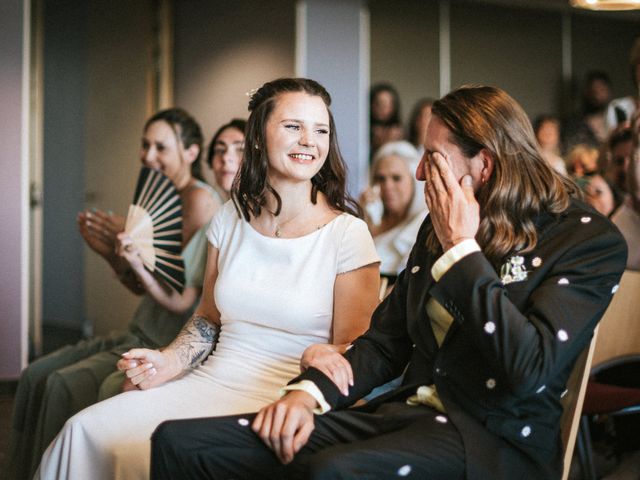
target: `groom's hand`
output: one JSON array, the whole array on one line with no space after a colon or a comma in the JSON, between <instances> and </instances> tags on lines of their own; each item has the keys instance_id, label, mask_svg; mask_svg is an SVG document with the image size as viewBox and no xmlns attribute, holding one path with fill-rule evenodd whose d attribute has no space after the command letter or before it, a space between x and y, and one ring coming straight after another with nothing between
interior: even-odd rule
<instances>
[{"instance_id":1,"label":"groom's hand","mask_svg":"<svg viewBox=\"0 0 640 480\"><path fill-rule=\"evenodd\" d=\"M252 429L275 454L284 465L290 463L299 450L306 444L314 428L313 410L317 404L316 400L310 395L303 391L292 391L279 400L261 409L252 424Z\"/></svg>"}]
</instances>

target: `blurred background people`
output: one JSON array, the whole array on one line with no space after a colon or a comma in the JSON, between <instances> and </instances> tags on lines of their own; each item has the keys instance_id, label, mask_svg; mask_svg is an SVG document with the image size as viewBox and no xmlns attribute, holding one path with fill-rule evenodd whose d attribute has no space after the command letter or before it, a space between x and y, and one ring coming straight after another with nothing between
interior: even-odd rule
<instances>
[{"instance_id":1,"label":"blurred background people","mask_svg":"<svg viewBox=\"0 0 640 480\"><path fill-rule=\"evenodd\" d=\"M627 193L621 205L612 216L612 221L620 230L627 242L629 250L627 264L627 268L633 270L640 270L640 155L639 146L640 120L636 117L633 128L628 130L631 136L631 148L626 141L616 144L616 148L611 150L612 164L626 163L625 182ZM623 160L621 155L628 155Z\"/></svg>"},{"instance_id":2,"label":"blurred background people","mask_svg":"<svg viewBox=\"0 0 640 480\"><path fill-rule=\"evenodd\" d=\"M388 142L402 139L404 135L401 119L400 97L396 89L391 84L385 83L380 83L373 86L370 91L370 155L373 156L379 147Z\"/></svg>"},{"instance_id":3,"label":"blurred background people","mask_svg":"<svg viewBox=\"0 0 640 480\"><path fill-rule=\"evenodd\" d=\"M629 167L633 153L633 140L632 129L628 126L621 126L612 132L605 146L606 150L603 160L603 172L604 176L612 190L616 203L616 207L620 206L627 191L627 171Z\"/></svg>"},{"instance_id":4,"label":"blurred background people","mask_svg":"<svg viewBox=\"0 0 640 480\"><path fill-rule=\"evenodd\" d=\"M562 130L564 148L565 152L570 151L576 144L583 144L598 147L607 139L607 128L606 117L607 107L611 99L612 85L609 75L605 72L600 70L591 70L585 75L582 93L581 111L569 118Z\"/></svg>"},{"instance_id":5,"label":"blurred background people","mask_svg":"<svg viewBox=\"0 0 640 480\"><path fill-rule=\"evenodd\" d=\"M582 177L586 175L593 174L598 172L598 159L599 153L597 148L579 144L570 151L567 156L567 160L568 170L575 179Z\"/></svg>"},{"instance_id":6,"label":"blurred background people","mask_svg":"<svg viewBox=\"0 0 640 480\"><path fill-rule=\"evenodd\" d=\"M601 174L599 166L599 161L600 153L598 149L592 146L581 144L574 146L567 156L567 163L569 172L574 180L583 192L585 201L592 206L602 214L606 216L610 215L616 208L615 199L609 184Z\"/></svg>"},{"instance_id":7,"label":"blurred background people","mask_svg":"<svg viewBox=\"0 0 640 480\"><path fill-rule=\"evenodd\" d=\"M380 273L388 277L391 285L396 276L404 267L420 226L427 212L422 191L415 178L415 171L420 159L418 151L408 141L398 141L385 144L374 154L371 175L371 188L362 195L366 210L367 205L373 202L380 202L382 213L380 220L376 223L368 215L366 219L381 261ZM374 189L379 196L371 193Z\"/></svg>"},{"instance_id":8,"label":"blurred background people","mask_svg":"<svg viewBox=\"0 0 640 480\"><path fill-rule=\"evenodd\" d=\"M426 135L427 126L431 117L431 108L435 100L431 98L426 97L420 99L415 103L409 118L408 131L407 139L418 151L421 156L424 151L424 142Z\"/></svg>"},{"instance_id":9,"label":"blurred background people","mask_svg":"<svg viewBox=\"0 0 640 480\"><path fill-rule=\"evenodd\" d=\"M232 185L242 161L244 150L244 140L246 124L246 120L242 119L232 119L230 122L220 127L215 133L209 145L207 156L207 163L212 170L215 179L215 183L214 187L220 196L223 203L229 199Z\"/></svg>"},{"instance_id":10,"label":"blurred background people","mask_svg":"<svg viewBox=\"0 0 640 480\"><path fill-rule=\"evenodd\" d=\"M610 216L616 207L613 194L608 184L600 174L596 173L597 174L586 175L580 178L581 179L577 182L584 194L584 200L588 203L604 216Z\"/></svg>"},{"instance_id":11,"label":"blurred background people","mask_svg":"<svg viewBox=\"0 0 640 480\"><path fill-rule=\"evenodd\" d=\"M560 154L560 123L559 119L551 115L542 115L537 117L533 124L535 136L540 148L543 159L553 168L561 174L566 175L567 171L565 163Z\"/></svg>"},{"instance_id":12,"label":"blurred background people","mask_svg":"<svg viewBox=\"0 0 640 480\"><path fill-rule=\"evenodd\" d=\"M629 60L630 73L635 90L633 95L623 97L612 100L609 104L606 115L606 119L608 131L610 132L620 126L625 125L629 126L635 112L638 108L640 81L640 37L637 37L631 49Z\"/></svg>"},{"instance_id":13,"label":"blurred background people","mask_svg":"<svg viewBox=\"0 0 640 480\"><path fill-rule=\"evenodd\" d=\"M627 242L629 250L627 264L627 269L636 270L640 270L640 189L637 188L640 181L640 173L639 157L636 155L630 166L629 174L632 179L629 183L633 184L633 188L620 206L611 217L612 221L620 230Z\"/></svg>"}]
</instances>

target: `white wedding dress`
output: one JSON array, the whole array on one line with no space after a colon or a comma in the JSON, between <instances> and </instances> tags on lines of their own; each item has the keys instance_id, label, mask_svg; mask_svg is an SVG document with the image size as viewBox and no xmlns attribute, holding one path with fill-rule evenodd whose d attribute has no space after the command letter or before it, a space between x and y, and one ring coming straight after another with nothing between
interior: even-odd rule
<instances>
[{"instance_id":1,"label":"white wedding dress","mask_svg":"<svg viewBox=\"0 0 640 480\"><path fill-rule=\"evenodd\" d=\"M161 422L171 419L218 416L256 411L279 397L279 389L299 373L299 360L305 348L314 343L327 343L330 338L333 308L333 292L336 275L377 262L378 258L370 235L364 222L348 214L342 214L320 229L302 237L291 239L264 237L238 216L232 202L227 202L213 219L207 235L210 241L219 251L219 273L214 292L216 305L221 313L222 328L216 349L204 363L186 376L150 390L127 392L87 408L70 419L45 452L36 479L145 479L149 477L150 455L150 436Z\"/></svg>"}]
</instances>

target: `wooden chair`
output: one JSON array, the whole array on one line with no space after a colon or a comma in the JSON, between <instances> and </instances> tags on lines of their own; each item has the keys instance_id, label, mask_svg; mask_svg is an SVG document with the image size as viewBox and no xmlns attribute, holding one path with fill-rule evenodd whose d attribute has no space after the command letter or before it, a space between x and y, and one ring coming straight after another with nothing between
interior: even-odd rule
<instances>
[{"instance_id":1,"label":"wooden chair","mask_svg":"<svg viewBox=\"0 0 640 480\"><path fill-rule=\"evenodd\" d=\"M626 363L636 362L640 351L640 272L627 270L623 275L619 287L599 324L599 333L595 348L591 372L592 376L602 375L613 367L618 368ZM578 440L578 450L583 478L589 480L596 478L592 458L588 416L597 414L622 415L637 411L639 404L633 397L637 397L637 392L626 392L625 397L619 408L611 405L621 402L614 397L622 394L614 388L606 388L606 384L588 382L585 415L582 416ZM600 411L605 403L609 404L609 409Z\"/></svg>"},{"instance_id":2,"label":"wooden chair","mask_svg":"<svg viewBox=\"0 0 640 480\"><path fill-rule=\"evenodd\" d=\"M613 358L625 355L640 353L640 271L626 270L623 275L618 290L615 294L611 303L600 322L600 334L594 354L593 365L596 366Z\"/></svg>"},{"instance_id":3,"label":"wooden chair","mask_svg":"<svg viewBox=\"0 0 640 480\"><path fill-rule=\"evenodd\" d=\"M389 281L388 277L384 276L380 276L379 297L379 301L382 301L386 297Z\"/></svg>"},{"instance_id":4,"label":"wooden chair","mask_svg":"<svg viewBox=\"0 0 640 480\"><path fill-rule=\"evenodd\" d=\"M569 473L575 445L579 430L581 417L582 407L584 400L592 361L597 342L599 327L596 327L593 337L590 343L580 355L577 360L567 383L567 394L562 398L563 410L563 414L561 420L561 437L564 449L563 470L562 480L567 480Z\"/></svg>"}]
</instances>

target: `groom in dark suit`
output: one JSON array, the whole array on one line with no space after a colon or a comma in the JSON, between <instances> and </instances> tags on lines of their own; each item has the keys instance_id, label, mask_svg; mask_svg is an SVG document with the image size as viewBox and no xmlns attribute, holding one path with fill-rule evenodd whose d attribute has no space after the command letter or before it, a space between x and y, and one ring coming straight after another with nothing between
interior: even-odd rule
<instances>
[{"instance_id":1,"label":"groom in dark suit","mask_svg":"<svg viewBox=\"0 0 640 480\"><path fill-rule=\"evenodd\" d=\"M626 243L612 224L576 198L576 186L553 171L539 155L530 123L519 105L503 91L493 87L461 87L434 103L425 145L425 154L416 175L425 182L425 199L430 212L420 231L405 271L400 276L393 291L374 313L369 331L355 341L343 357L329 351L317 357L312 366L287 386L283 397L257 414L168 422L160 426L153 436L152 477L156 479L183 478L335 478L504 479L558 479L562 469L559 426L566 383L578 355L588 345L596 325L615 292L626 261ZM402 386L365 405L346 409L374 388L404 373Z\"/></svg>"}]
</instances>

